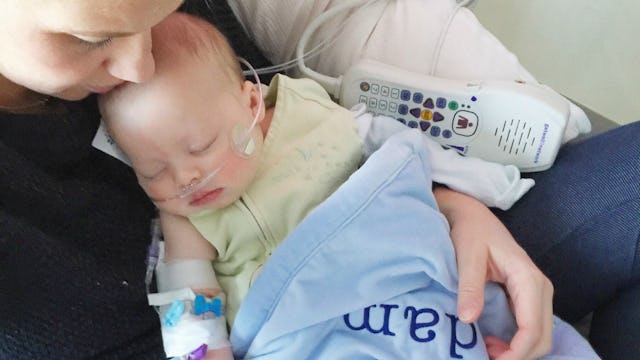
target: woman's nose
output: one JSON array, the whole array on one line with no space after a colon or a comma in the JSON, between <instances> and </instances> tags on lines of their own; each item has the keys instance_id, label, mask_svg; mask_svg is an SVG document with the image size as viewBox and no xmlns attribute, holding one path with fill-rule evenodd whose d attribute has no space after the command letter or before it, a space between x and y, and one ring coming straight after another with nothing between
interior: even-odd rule
<instances>
[{"instance_id":1,"label":"woman's nose","mask_svg":"<svg viewBox=\"0 0 640 360\"><path fill-rule=\"evenodd\" d=\"M155 70L155 63L151 51L152 47L150 30L117 39L118 44L107 63L107 70L112 76L129 82L140 83L150 79Z\"/></svg>"}]
</instances>

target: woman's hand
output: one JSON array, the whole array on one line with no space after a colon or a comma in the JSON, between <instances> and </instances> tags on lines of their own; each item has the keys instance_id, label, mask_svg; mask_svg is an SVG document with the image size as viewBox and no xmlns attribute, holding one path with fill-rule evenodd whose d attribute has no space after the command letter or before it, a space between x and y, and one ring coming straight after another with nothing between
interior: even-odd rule
<instances>
[{"instance_id":1,"label":"woman's hand","mask_svg":"<svg viewBox=\"0 0 640 360\"><path fill-rule=\"evenodd\" d=\"M451 236L456 253L459 274L458 301L458 315L461 320L468 323L478 319L484 304L484 290L486 281L494 281L504 286L517 322L518 329L510 344L502 343L496 339L487 339L491 359L531 359L543 356L550 351L552 342L553 314L552 302L553 288L551 283L516 242L506 228L488 208L473 198L445 188L435 188L434 193L441 210L451 225Z\"/></svg>"}]
</instances>

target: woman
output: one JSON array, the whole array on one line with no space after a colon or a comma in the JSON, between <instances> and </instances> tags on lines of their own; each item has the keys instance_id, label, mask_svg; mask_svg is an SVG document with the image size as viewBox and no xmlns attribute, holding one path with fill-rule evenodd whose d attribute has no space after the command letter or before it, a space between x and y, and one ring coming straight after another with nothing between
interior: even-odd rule
<instances>
[{"instance_id":1,"label":"woman","mask_svg":"<svg viewBox=\"0 0 640 360\"><path fill-rule=\"evenodd\" d=\"M95 92L103 92L125 81L143 81L151 76L154 70L149 29L181 5L181 0L103 1L99 0L67 1L6 0L0 3L0 180L2 191L2 206L0 210L0 264L1 271L0 358L30 359L89 358L162 358L162 345L157 329L157 315L148 312L141 275L144 271L144 253L149 233L147 224L154 211L140 192L127 169L91 148L90 143L99 117L93 101L64 102L53 99L80 100Z\"/></svg>"},{"instance_id":2,"label":"woman","mask_svg":"<svg viewBox=\"0 0 640 360\"><path fill-rule=\"evenodd\" d=\"M554 312L568 321L576 321L591 313L592 317L589 340L603 359L622 359L635 358L640 355L640 265L640 143L640 121L579 142L566 145L560 152L553 167L545 172L524 175L535 179L536 184L511 210L497 214L523 247L554 284Z\"/></svg>"},{"instance_id":3,"label":"woman","mask_svg":"<svg viewBox=\"0 0 640 360\"><path fill-rule=\"evenodd\" d=\"M148 225L153 211L127 167L89 147L97 124L97 114L92 97L76 103L62 102L53 99L79 100L94 92L105 92L124 81L143 81L153 74L149 29L178 7L181 0L139 1L69 0L5 0L0 7L0 127L0 180L3 191L0 221L2 299L0 355L9 358L160 358L162 353L156 314L148 309L143 288L144 254L148 241ZM550 288L547 280L513 241L470 241L476 238L462 236L463 241L456 244L459 259L469 266L462 270L462 313L473 319L480 310L483 283L488 278L503 282L512 295L522 330L511 345L522 354L536 355L548 345L549 330L535 325L550 304ZM201 5L197 11L209 11Z\"/></svg>"}]
</instances>

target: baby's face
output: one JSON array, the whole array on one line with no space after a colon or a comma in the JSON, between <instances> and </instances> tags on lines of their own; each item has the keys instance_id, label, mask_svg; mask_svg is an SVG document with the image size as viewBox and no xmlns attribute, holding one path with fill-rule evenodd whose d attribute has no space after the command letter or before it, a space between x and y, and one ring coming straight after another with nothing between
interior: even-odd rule
<instances>
[{"instance_id":1,"label":"baby's face","mask_svg":"<svg viewBox=\"0 0 640 360\"><path fill-rule=\"evenodd\" d=\"M119 101L118 108L108 109L111 114L119 119L110 123L110 130L116 141L130 159L140 184L148 195L161 210L178 215L189 216L207 209L223 208L238 200L253 180L258 170L262 137L259 126L252 130L249 135L255 142L255 151L248 156L232 147L232 132L237 131L246 132L254 118L256 109L252 104L246 90L247 84L215 86L213 81L204 81L202 74L194 71L184 71L180 79L161 79L127 97L125 101Z\"/></svg>"}]
</instances>

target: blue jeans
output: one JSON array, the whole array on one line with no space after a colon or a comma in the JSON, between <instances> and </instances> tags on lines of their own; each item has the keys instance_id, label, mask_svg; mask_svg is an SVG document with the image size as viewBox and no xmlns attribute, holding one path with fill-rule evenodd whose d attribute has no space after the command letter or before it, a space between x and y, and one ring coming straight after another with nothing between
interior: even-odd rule
<instances>
[{"instance_id":1,"label":"blue jeans","mask_svg":"<svg viewBox=\"0 0 640 360\"><path fill-rule=\"evenodd\" d=\"M516 239L553 283L555 288L554 312L567 321L575 321L593 312L590 335L591 343L604 359L622 359L640 357L640 121L566 146L560 152L554 166L545 172L523 175L535 179L536 185L508 212L495 211Z\"/></svg>"}]
</instances>

